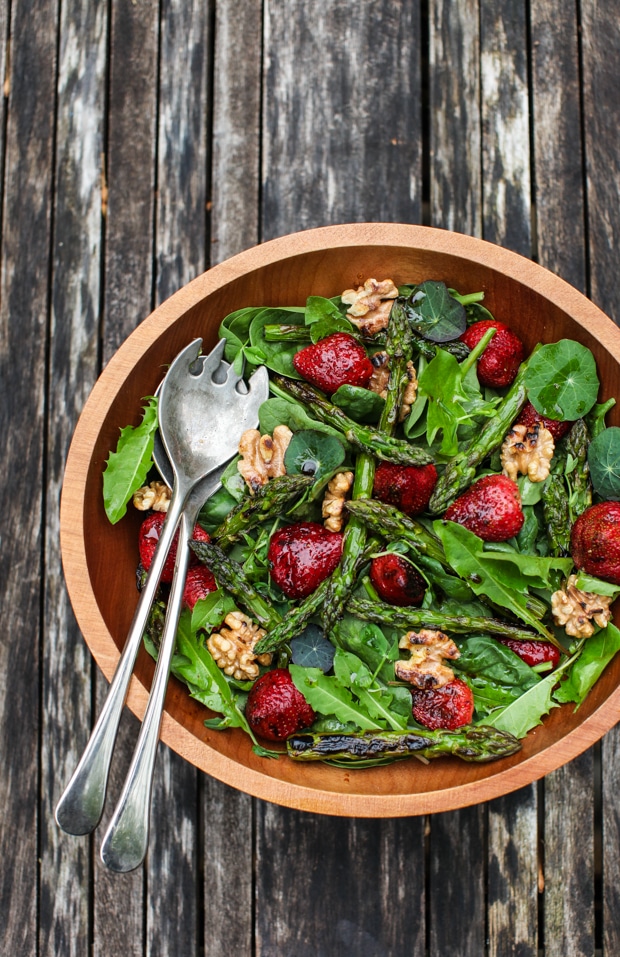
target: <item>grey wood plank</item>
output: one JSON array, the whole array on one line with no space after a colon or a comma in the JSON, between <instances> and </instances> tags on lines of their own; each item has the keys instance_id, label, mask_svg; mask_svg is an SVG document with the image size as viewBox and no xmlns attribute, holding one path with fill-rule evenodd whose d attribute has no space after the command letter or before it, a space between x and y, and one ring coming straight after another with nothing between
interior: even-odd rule
<instances>
[{"instance_id":1,"label":"grey wood plank","mask_svg":"<svg viewBox=\"0 0 620 957\"><path fill-rule=\"evenodd\" d=\"M211 198L211 264L218 263L232 255L255 244L259 238L260 192L260 143L262 48L262 0L218 0L216 5L214 67Z\"/></svg>"},{"instance_id":2,"label":"grey wood plank","mask_svg":"<svg viewBox=\"0 0 620 957\"><path fill-rule=\"evenodd\" d=\"M102 245L101 164L103 149L107 26L106 3L77 0L61 7L58 79L58 100L55 210L54 215L52 302L47 449L45 583L45 632L43 648L43 707L41 737L41 791L40 954L84 955L88 950L90 938L90 840L66 835L56 827L52 813L83 751L90 730L92 659L75 622L64 585L59 544L59 501L65 460L74 426L98 372L98 334Z\"/></svg>"},{"instance_id":3,"label":"grey wood plank","mask_svg":"<svg viewBox=\"0 0 620 957\"><path fill-rule=\"evenodd\" d=\"M480 0L481 97L482 111L483 238L529 256L531 252L531 203L526 11L526 3L503 0L499 3Z\"/></svg>"},{"instance_id":4,"label":"grey wood plank","mask_svg":"<svg viewBox=\"0 0 620 957\"><path fill-rule=\"evenodd\" d=\"M512 954L522 957L534 957L538 954L537 863L538 858L537 807L536 785L531 785L489 804L489 858L488 893L489 957L502 957Z\"/></svg>"},{"instance_id":5,"label":"grey wood plank","mask_svg":"<svg viewBox=\"0 0 620 957\"><path fill-rule=\"evenodd\" d=\"M352 16L349 0L322 0L320 6L310 0L267 0L265 7L265 49L263 165L263 213L262 238L267 239L286 231L345 221L419 221L421 214L421 164L420 33L420 3L359 1Z\"/></svg>"},{"instance_id":6,"label":"grey wood plank","mask_svg":"<svg viewBox=\"0 0 620 957\"><path fill-rule=\"evenodd\" d=\"M432 224L476 236L482 235L481 130L480 92L480 53L478 0L432 0L429 4L429 109L430 161L430 215Z\"/></svg>"},{"instance_id":7,"label":"grey wood plank","mask_svg":"<svg viewBox=\"0 0 620 957\"><path fill-rule=\"evenodd\" d=\"M38 887L39 761L38 738L40 728L42 569L44 505L40 479L45 467L46 348L49 329L49 258L51 227L54 124L54 85L58 23L56 4L35 2L11 4L12 61L10 65L8 113L4 162L4 193L0 280L0 409L4 426L0 440L5 501L11 504L4 511L0 568L2 620L11 624L0 647L0 679L3 693L0 711L0 751L3 760L0 781L2 875L0 879L0 950L8 954L35 954L37 947ZM6 46L7 4L2 7L0 46Z\"/></svg>"},{"instance_id":8,"label":"grey wood plank","mask_svg":"<svg viewBox=\"0 0 620 957\"><path fill-rule=\"evenodd\" d=\"M256 921L257 953L264 957L308 957L349 954L359 957L397 957L424 952L425 927L424 912L423 819L370 821L342 818L319 818L315 815L286 810L261 802L258 820L258 840Z\"/></svg>"}]
</instances>

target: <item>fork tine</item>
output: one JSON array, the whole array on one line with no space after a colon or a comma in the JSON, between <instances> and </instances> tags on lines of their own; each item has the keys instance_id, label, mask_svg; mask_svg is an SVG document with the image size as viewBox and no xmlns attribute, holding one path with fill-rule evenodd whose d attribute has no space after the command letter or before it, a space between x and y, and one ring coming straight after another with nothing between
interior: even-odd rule
<instances>
[{"instance_id":1,"label":"fork tine","mask_svg":"<svg viewBox=\"0 0 620 957\"><path fill-rule=\"evenodd\" d=\"M264 366L259 366L251 376L248 383L248 392L250 393L254 390L264 390L266 385L268 386L268 369Z\"/></svg>"}]
</instances>

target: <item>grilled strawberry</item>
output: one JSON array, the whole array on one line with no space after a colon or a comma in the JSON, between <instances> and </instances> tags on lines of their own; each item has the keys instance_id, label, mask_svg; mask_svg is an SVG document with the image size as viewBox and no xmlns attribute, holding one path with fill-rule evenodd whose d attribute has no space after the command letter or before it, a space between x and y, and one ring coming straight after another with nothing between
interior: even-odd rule
<instances>
[{"instance_id":1,"label":"grilled strawberry","mask_svg":"<svg viewBox=\"0 0 620 957\"><path fill-rule=\"evenodd\" d=\"M140 527L138 541L138 545L141 563L146 571L150 568L155 550L161 534L166 515L160 512L153 512L145 518ZM173 575L178 541L178 532L176 533L165 563L161 578L161 583L171 583ZM197 524L193 531L193 538L200 541L210 541L209 535ZM190 564L197 564L198 561L192 553Z\"/></svg>"},{"instance_id":2,"label":"grilled strawberry","mask_svg":"<svg viewBox=\"0 0 620 957\"><path fill-rule=\"evenodd\" d=\"M437 471L433 464L422 466L404 466L384 462L380 462L376 468L373 489L373 496L381 501L394 505L408 515L413 516L422 513L427 507L437 480Z\"/></svg>"},{"instance_id":3,"label":"grilled strawberry","mask_svg":"<svg viewBox=\"0 0 620 957\"><path fill-rule=\"evenodd\" d=\"M372 583L382 600L390 604L401 606L421 605L426 588L426 582L414 566L399 554L394 553L377 556L371 563L369 575Z\"/></svg>"},{"instance_id":4,"label":"grilled strawberry","mask_svg":"<svg viewBox=\"0 0 620 957\"><path fill-rule=\"evenodd\" d=\"M373 373L373 367L363 347L348 333L335 333L319 341L300 350L293 358L293 364L297 372L309 382L330 395L342 385L347 384L366 388Z\"/></svg>"},{"instance_id":5,"label":"grilled strawberry","mask_svg":"<svg viewBox=\"0 0 620 957\"><path fill-rule=\"evenodd\" d=\"M474 702L473 693L467 684L458 677L447 684L437 689L426 691L417 689L412 695L412 713L415 721L432 730L443 729L454 730L471 722L474 710Z\"/></svg>"},{"instance_id":6,"label":"grilled strawberry","mask_svg":"<svg viewBox=\"0 0 620 957\"><path fill-rule=\"evenodd\" d=\"M606 501L591 506L580 515L574 524L571 535L571 554L576 565L587 573L620 586L620 502Z\"/></svg>"},{"instance_id":7,"label":"grilled strawberry","mask_svg":"<svg viewBox=\"0 0 620 957\"><path fill-rule=\"evenodd\" d=\"M191 609L193 609L197 601L205 597L210 593L216 590L218 586L212 573L205 565L198 565L189 568L187 574L183 596L184 603Z\"/></svg>"},{"instance_id":8,"label":"grilled strawberry","mask_svg":"<svg viewBox=\"0 0 620 957\"><path fill-rule=\"evenodd\" d=\"M518 485L505 475L489 475L478 480L449 506L444 517L465 527L485 541L492 542L505 541L518 534L523 524L524 519Z\"/></svg>"},{"instance_id":9,"label":"grilled strawberry","mask_svg":"<svg viewBox=\"0 0 620 957\"><path fill-rule=\"evenodd\" d=\"M555 442L559 441L562 438L569 432L574 422L572 421L560 421L549 419L540 415L530 401L528 401L518 417L515 424L524 424L529 428L533 426L538 422L550 432Z\"/></svg>"},{"instance_id":10,"label":"grilled strawberry","mask_svg":"<svg viewBox=\"0 0 620 957\"><path fill-rule=\"evenodd\" d=\"M499 321L484 320L474 323L459 337L470 349L474 348L489 328L496 328L496 332L478 360L477 367L477 373L480 384L497 388L508 386L514 381L525 353L524 345L517 335L508 327Z\"/></svg>"},{"instance_id":11,"label":"grilled strawberry","mask_svg":"<svg viewBox=\"0 0 620 957\"><path fill-rule=\"evenodd\" d=\"M264 674L256 680L248 696L245 713L250 726L254 733L262 738L274 741L281 741L290 735L310 726L315 719L315 713L293 682L289 672L285 669L275 669Z\"/></svg>"},{"instance_id":12,"label":"grilled strawberry","mask_svg":"<svg viewBox=\"0 0 620 957\"><path fill-rule=\"evenodd\" d=\"M509 648L519 656L525 663L532 667L545 662L551 662L553 670L559 663L561 655L559 649L548 641L534 639L530 640L515 639L504 637L497 637L498 641Z\"/></svg>"},{"instance_id":13,"label":"grilled strawberry","mask_svg":"<svg viewBox=\"0 0 620 957\"><path fill-rule=\"evenodd\" d=\"M280 529L272 535L268 551L268 558L271 576L288 598L301 599L312 593L325 578L333 571L340 561L342 550L342 534L327 530L323 525L313 522L300 522Z\"/></svg>"}]
</instances>

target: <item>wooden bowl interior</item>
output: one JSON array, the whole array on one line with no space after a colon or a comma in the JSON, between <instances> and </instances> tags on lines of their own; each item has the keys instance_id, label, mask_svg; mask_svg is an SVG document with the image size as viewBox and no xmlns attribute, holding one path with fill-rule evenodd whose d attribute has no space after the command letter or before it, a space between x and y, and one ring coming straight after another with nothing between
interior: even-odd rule
<instances>
[{"instance_id":1,"label":"wooden bowl interior","mask_svg":"<svg viewBox=\"0 0 620 957\"><path fill-rule=\"evenodd\" d=\"M243 257L235 275L216 278L204 296L199 289L169 301L162 322L155 313L135 334L140 342L123 366L121 349L112 387L104 386L94 415L87 404L80 423L81 466L86 466L82 511L64 508L63 523L83 544L89 581L80 589L71 586L76 576L67 575L72 601L86 640L108 677L128 630L136 602L137 532L141 517L134 509L116 526L109 525L102 504L102 471L122 426L140 421L142 398L153 393L173 356L190 340L201 335L206 351L215 343L220 322L229 312L247 305L300 305L308 295L333 296L371 276L400 283L439 278L464 293L485 290L485 304L497 318L512 326L530 350L537 342L573 337L589 347L595 355L601 379L601 401L618 390L620 349L610 320L592 323L592 305L570 290L570 312L561 304L568 287L536 266L503 252L498 265L491 246L479 242L481 261L471 261L472 240L446 248L443 236L433 249L434 231L411 228L412 244L360 241L353 226L333 248L282 247L282 256L269 262L268 244ZM615 722L608 709L618 709L619 660L611 665L577 713L570 705L555 709L541 727L529 734L520 753L504 761L475 766L448 759L425 766L415 759L383 768L348 773L324 766L298 766L283 757L276 761L255 757L247 737L240 731L215 732L204 728L205 709L192 700L179 682L170 681L163 738L196 765L235 786L279 803L328 813L385 816L444 810L492 797L533 780L577 754ZM141 652L135 672L140 691L132 705L141 716L154 668L148 654ZM92 614L80 615L85 586L94 596L103 627L92 629ZM519 276L534 269L538 288ZM579 729L590 722L592 726L579 740ZM612 350L597 340L612 337ZM68 477L77 470L69 458ZM89 428L89 418L95 421L96 435ZM610 420L618 422L617 406Z\"/></svg>"}]
</instances>

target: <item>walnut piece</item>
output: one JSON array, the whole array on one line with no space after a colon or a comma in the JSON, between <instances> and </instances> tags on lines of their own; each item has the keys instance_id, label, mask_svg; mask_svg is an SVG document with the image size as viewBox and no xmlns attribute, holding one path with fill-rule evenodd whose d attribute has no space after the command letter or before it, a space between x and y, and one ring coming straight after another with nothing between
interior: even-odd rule
<instances>
[{"instance_id":1,"label":"walnut piece","mask_svg":"<svg viewBox=\"0 0 620 957\"><path fill-rule=\"evenodd\" d=\"M518 474L527 475L531 482L542 482L548 477L550 470L550 463L554 453L554 442L552 434L538 421L535 425L529 427L523 424L514 425L507 433L501 450L501 462L504 474L515 482Z\"/></svg>"},{"instance_id":2,"label":"walnut piece","mask_svg":"<svg viewBox=\"0 0 620 957\"><path fill-rule=\"evenodd\" d=\"M171 495L171 490L165 483L158 481L153 481L148 485L142 487L135 492L133 496L133 503L136 508L142 511L152 510L159 512L167 512L169 506Z\"/></svg>"},{"instance_id":3,"label":"walnut piece","mask_svg":"<svg viewBox=\"0 0 620 957\"><path fill-rule=\"evenodd\" d=\"M353 484L354 475L352 471L338 472L329 482L322 504L322 516L325 520L323 524L329 531L340 532L343 524L343 507Z\"/></svg>"},{"instance_id":4,"label":"walnut piece","mask_svg":"<svg viewBox=\"0 0 620 957\"><path fill-rule=\"evenodd\" d=\"M407 364L406 373L407 371L407 383L404 390L401 405L399 412L399 421L404 421L411 411L412 406L416 400L418 385L417 375L415 367L411 359Z\"/></svg>"},{"instance_id":5,"label":"walnut piece","mask_svg":"<svg viewBox=\"0 0 620 957\"><path fill-rule=\"evenodd\" d=\"M269 478L285 475L284 456L293 434L286 425L275 426L272 437L268 434L262 435L255 429L246 430L242 435L239 442L238 451L242 457L238 464L238 470L246 482L252 494L259 488L266 484Z\"/></svg>"},{"instance_id":6,"label":"walnut piece","mask_svg":"<svg viewBox=\"0 0 620 957\"><path fill-rule=\"evenodd\" d=\"M603 596L583 591L576 587L577 575L571 575L568 579L564 588L554 592L551 599L553 619L556 624L564 627L567 635L579 638L590 637L594 632L593 622L603 629L611 619L610 605L612 600L611 596Z\"/></svg>"},{"instance_id":7,"label":"walnut piece","mask_svg":"<svg viewBox=\"0 0 620 957\"><path fill-rule=\"evenodd\" d=\"M271 654L254 655L253 648L266 632L241 611L235 610L227 615L219 632L211 635L207 640L207 647L218 666L226 674L238 680L253 680L259 675L259 665L270 665L272 658Z\"/></svg>"},{"instance_id":8,"label":"walnut piece","mask_svg":"<svg viewBox=\"0 0 620 957\"><path fill-rule=\"evenodd\" d=\"M390 278L380 282L370 277L360 286L355 289L346 289L341 296L342 302L350 306L346 316L361 330L372 336L387 327L392 304L390 301L398 297L398 289Z\"/></svg>"},{"instance_id":9,"label":"walnut piece","mask_svg":"<svg viewBox=\"0 0 620 957\"><path fill-rule=\"evenodd\" d=\"M454 660L459 657L460 653L454 641L441 631L423 629L418 633L410 631L399 640L399 648L411 651L411 656L408 661L395 661L395 674L398 679L403 680L422 690L429 690L442 687L454 679L454 671L444 664L444 659Z\"/></svg>"},{"instance_id":10,"label":"walnut piece","mask_svg":"<svg viewBox=\"0 0 620 957\"><path fill-rule=\"evenodd\" d=\"M371 356L371 362L374 368L368 387L372 391L384 398L387 396L387 388L390 374L387 351L380 351ZM407 364L407 382L403 394L398 420L402 422L409 414L417 395L418 383L416 369L411 359Z\"/></svg>"}]
</instances>

